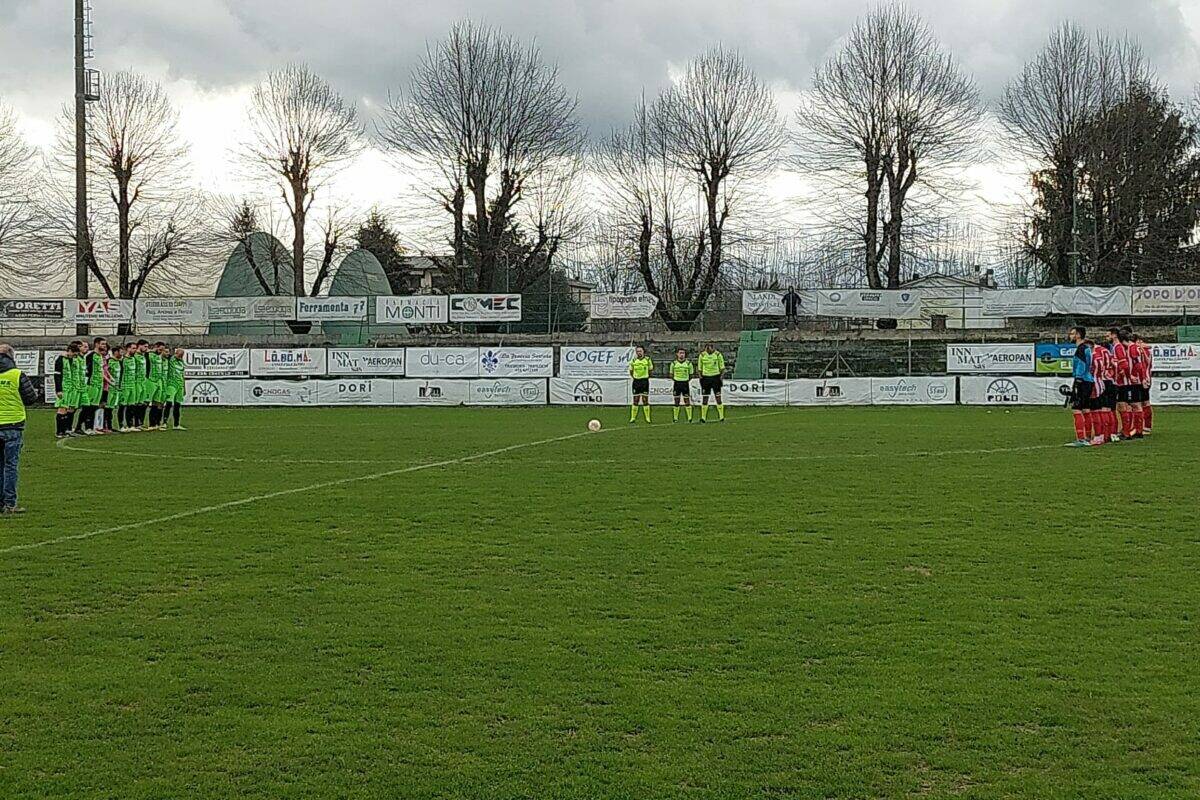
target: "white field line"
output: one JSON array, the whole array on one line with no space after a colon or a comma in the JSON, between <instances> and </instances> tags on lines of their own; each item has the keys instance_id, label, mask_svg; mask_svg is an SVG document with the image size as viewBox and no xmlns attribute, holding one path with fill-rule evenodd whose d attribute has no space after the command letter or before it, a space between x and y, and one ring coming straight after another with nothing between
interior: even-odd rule
<instances>
[{"instance_id":1,"label":"white field line","mask_svg":"<svg viewBox=\"0 0 1200 800\"><path fill-rule=\"evenodd\" d=\"M398 468L366 475L345 478L290 488L197 508L155 518L77 534L62 536L42 541L9 546L0 550L0 554L29 550L162 524L224 510L236 508L281 497L318 491L363 482L378 480L398 475L466 463L518 450L565 441L594 434L587 431L512 445L456 458Z\"/></svg>"},{"instance_id":2,"label":"white field line","mask_svg":"<svg viewBox=\"0 0 1200 800\"><path fill-rule=\"evenodd\" d=\"M710 460L716 463L743 462L788 462L848 459L916 458L963 455L979 455L1013 453L1062 448L1062 443L1029 446L949 450L940 451L924 450L895 453L885 452L863 453L836 453L783 456L734 456L724 457L717 455ZM575 460L555 460L553 464L566 466L595 464L602 465L624 464L628 466L631 462L627 459L579 459ZM698 463L696 459L661 459L656 458L647 461L646 465L652 467L675 463L688 464Z\"/></svg>"},{"instance_id":3,"label":"white field line","mask_svg":"<svg viewBox=\"0 0 1200 800\"><path fill-rule=\"evenodd\" d=\"M146 453L118 449L83 447L70 444L68 439L56 441L56 447L63 450L88 454L125 456L134 458L191 461L205 461L225 463L283 465L357 465L412 464L406 460L331 459L296 459L292 458L260 459L212 455L193 455Z\"/></svg>"}]
</instances>

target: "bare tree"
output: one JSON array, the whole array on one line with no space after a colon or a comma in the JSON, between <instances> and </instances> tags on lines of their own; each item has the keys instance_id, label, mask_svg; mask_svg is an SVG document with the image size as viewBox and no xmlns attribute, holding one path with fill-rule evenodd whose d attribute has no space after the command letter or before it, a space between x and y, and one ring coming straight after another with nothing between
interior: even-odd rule
<instances>
[{"instance_id":1,"label":"bare tree","mask_svg":"<svg viewBox=\"0 0 1200 800\"><path fill-rule=\"evenodd\" d=\"M613 134L597 151L597 169L606 187L608 210L616 226L625 232L646 289L659 297L658 313L672 329L688 329L704 310L729 260L730 220L744 221L748 206L762 195L760 181L772 171L785 136L772 94L737 53L717 47L691 61L680 81L662 93L651 105L642 100L628 129Z\"/></svg>"},{"instance_id":2,"label":"bare tree","mask_svg":"<svg viewBox=\"0 0 1200 800\"><path fill-rule=\"evenodd\" d=\"M44 290L43 284L51 278L51 269L34 252L36 237L41 224L39 215L35 213L34 196L36 177L34 150L25 143L18 129L15 114L0 102L0 268L11 287L23 292Z\"/></svg>"},{"instance_id":3,"label":"bare tree","mask_svg":"<svg viewBox=\"0 0 1200 800\"><path fill-rule=\"evenodd\" d=\"M976 85L942 47L919 15L901 5L886 5L873 10L857 21L844 47L817 70L812 88L797 111L797 166L818 182L826 220L842 226L862 241L865 277L872 288L899 286L906 242L906 225L917 202L955 193L962 168L979 159L983 110Z\"/></svg>"},{"instance_id":4,"label":"bare tree","mask_svg":"<svg viewBox=\"0 0 1200 800\"><path fill-rule=\"evenodd\" d=\"M1048 279L1059 284L1077 281L1079 247L1077 226L1082 164L1088 156L1093 120L1127 100L1135 88L1155 85L1140 47L1130 40L1116 41L1104 35L1090 36L1074 23L1064 23L1050 38L1039 53L1006 88L997 111L1014 150L1027 159L1043 189L1039 194L1052 198L1044 224L1025 228L1026 246L1049 267Z\"/></svg>"},{"instance_id":5,"label":"bare tree","mask_svg":"<svg viewBox=\"0 0 1200 800\"><path fill-rule=\"evenodd\" d=\"M451 221L450 237L456 275L473 272L472 285L478 291L493 291L507 230L534 183L566 169L582 150L582 133L575 116L576 101L560 84L557 66L544 63L537 46L524 44L494 28L467 21L454 26L445 40L430 45L412 73L409 85L388 107L378 130L381 140L398 156L441 177L434 199ZM541 188L569 185L552 181ZM477 263L467 265L470 252Z\"/></svg>"},{"instance_id":6,"label":"bare tree","mask_svg":"<svg viewBox=\"0 0 1200 800\"><path fill-rule=\"evenodd\" d=\"M309 213L323 183L361 151L362 129L353 104L346 101L322 78L303 65L290 65L269 75L254 91L249 114L249 137L242 150L244 161L256 172L277 185L289 214L292 231L293 291L296 296L315 295L321 287L315 280L311 288L306 284L306 226ZM324 262L317 271L322 283L328 272L328 264Z\"/></svg>"},{"instance_id":7,"label":"bare tree","mask_svg":"<svg viewBox=\"0 0 1200 800\"><path fill-rule=\"evenodd\" d=\"M109 76L101 100L89 106L88 165L91 174L89 212L84 250L89 274L108 298L137 299L152 283L178 294L203 289L211 283L209 252L206 248L207 198L190 186L187 152L178 133L178 116L161 85L130 71ZM52 165L55 179L44 184L38 207L44 223L38 239L46 254L63 269L73 263L76 240L74 199L65 176L73 170L73 109L64 108L60 120L58 143Z\"/></svg>"}]
</instances>

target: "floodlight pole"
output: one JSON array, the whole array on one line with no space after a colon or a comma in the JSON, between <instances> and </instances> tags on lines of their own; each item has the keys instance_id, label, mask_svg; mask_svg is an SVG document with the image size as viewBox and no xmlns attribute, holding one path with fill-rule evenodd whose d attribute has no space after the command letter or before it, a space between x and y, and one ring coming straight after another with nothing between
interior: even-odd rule
<instances>
[{"instance_id":1,"label":"floodlight pole","mask_svg":"<svg viewBox=\"0 0 1200 800\"><path fill-rule=\"evenodd\" d=\"M87 99L86 64L87 51L86 8L87 0L75 0L75 171L76 193L75 224L75 297L81 299L88 298L87 240L87 219L86 106ZM77 325L77 334L85 335L89 332L87 325Z\"/></svg>"}]
</instances>

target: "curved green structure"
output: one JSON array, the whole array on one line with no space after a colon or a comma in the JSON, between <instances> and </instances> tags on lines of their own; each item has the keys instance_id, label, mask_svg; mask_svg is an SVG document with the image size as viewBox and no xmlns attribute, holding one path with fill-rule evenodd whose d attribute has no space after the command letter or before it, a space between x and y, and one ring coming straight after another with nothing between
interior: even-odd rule
<instances>
[{"instance_id":1,"label":"curved green structure","mask_svg":"<svg viewBox=\"0 0 1200 800\"><path fill-rule=\"evenodd\" d=\"M251 253L262 277L272 291L266 291L247 256L245 243L239 243L227 261L216 290L216 297L241 297L294 296L291 253L278 239L267 233L257 232L250 235L248 240ZM264 322L229 322L211 324L209 330L211 335L240 336L251 337L276 333L278 323Z\"/></svg>"},{"instance_id":2,"label":"curved green structure","mask_svg":"<svg viewBox=\"0 0 1200 800\"><path fill-rule=\"evenodd\" d=\"M330 284L328 295L332 297L347 296L365 296L372 297L393 294L382 265L369 250L359 249L348 254L340 264ZM404 325L382 324L377 323L375 304L372 299L367 306L367 323L351 322L324 322L321 328L331 342L343 345L362 345L379 336L395 335L406 335L408 331Z\"/></svg>"}]
</instances>

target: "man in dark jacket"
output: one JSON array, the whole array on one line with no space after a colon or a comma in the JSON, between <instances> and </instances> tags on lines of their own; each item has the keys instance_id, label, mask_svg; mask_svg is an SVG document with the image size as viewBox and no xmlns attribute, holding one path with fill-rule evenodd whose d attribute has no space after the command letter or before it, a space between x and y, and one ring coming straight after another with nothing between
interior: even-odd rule
<instances>
[{"instance_id":1,"label":"man in dark jacket","mask_svg":"<svg viewBox=\"0 0 1200 800\"><path fill-rule=\"evenodd\" d=\"M0 445L2 449L0 455L0 514L21 514L25 511L17 505L17 491L19 462L26 417L26 406L34 404L38 398L36 389L31 381L16 367L15 354L11 346L0 342Z\"/></svg>"}]
</instances>

